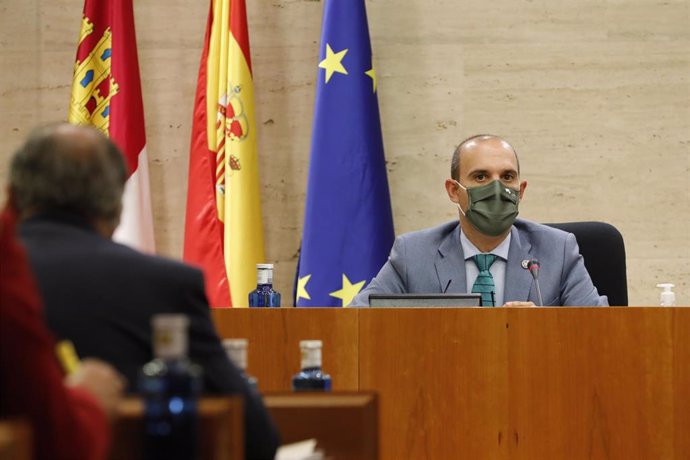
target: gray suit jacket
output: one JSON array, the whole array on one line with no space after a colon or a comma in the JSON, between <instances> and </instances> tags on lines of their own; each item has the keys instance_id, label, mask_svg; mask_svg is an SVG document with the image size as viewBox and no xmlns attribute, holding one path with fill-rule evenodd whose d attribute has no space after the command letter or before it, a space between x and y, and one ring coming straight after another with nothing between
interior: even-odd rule
<instances>
[{"instance_id":1,"label":"gray suit jacket","mask_svg":"<svg viewBox=\"0 0 690 460\"><path fill-rule=\"evenodd\" d=\"M529 271L522 268L522 261L536 258L541 262L539 280L544 306L607 306L608 302L606 296L600 296L595 288L585 267L574 235L540 224L518 219L511 229L511 240L506 268L504 296L505 301L531 301L539 305L535 283ZM399 293L441 293L450 282L447 293L466 293L465 260L460 240L460 228L458 220L432 228L405 234L396 238L388 260L368 286L353 299L351 306L368 306L370 294Z\"/></svg>"}]
</instances>

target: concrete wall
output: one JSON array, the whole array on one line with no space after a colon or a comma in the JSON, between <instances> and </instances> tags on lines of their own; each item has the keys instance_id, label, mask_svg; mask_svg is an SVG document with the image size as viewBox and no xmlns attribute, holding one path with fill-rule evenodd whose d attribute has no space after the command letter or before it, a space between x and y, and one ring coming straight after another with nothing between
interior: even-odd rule
<instances>
[{"instance_id":1,"label":"concrete wall","mask_svg":"<svg viewBox=\"0 0 690 460\"><path fill-rule=\"evenodd\" d=\"M621 229L627 245L630 304L656 304L656 282L676 282L679 302L690 305L690 52L689 1L609 0L590 1L371 0L367 1L396 231L402 233L455 218L456 214L443 189L451 153L461 138L484 131L504 135L520 151L523 176L530 182L520 215L538 221L606 220ZM248 10L255 81L264 221L268 261L276 263L276 285L290 299L303 218L322 2L310 0L248 0ZM135 5L158 252L173 257L181 257L192 103L209 2L176 0L137 0ZM35 124L65 119L83 0L0 0L0 175L5 178L9 156Z\"/></svg>"}]
</instances>

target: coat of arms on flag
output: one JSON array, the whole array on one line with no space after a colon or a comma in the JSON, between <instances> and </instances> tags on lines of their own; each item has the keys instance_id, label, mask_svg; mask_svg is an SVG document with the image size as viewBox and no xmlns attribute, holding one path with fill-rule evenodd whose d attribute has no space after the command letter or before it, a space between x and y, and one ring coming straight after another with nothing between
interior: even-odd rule
<instances>
[{"instance_id":1,"label":"coat of arms on flag","mask_svg":"<svg viewBox=\"0 0 690 460\"><path fill-rule=\"evenodd\" d=\"M144 118L138 62L132 0L85 0L74 72L68 118L70 123L81 125L92 125L111 138L124 154L129 170L129 175L125 188L120 224L115 232L114 239L144 251L154 252L155 248L149 186Z\"/></svg>"}]
</instances>

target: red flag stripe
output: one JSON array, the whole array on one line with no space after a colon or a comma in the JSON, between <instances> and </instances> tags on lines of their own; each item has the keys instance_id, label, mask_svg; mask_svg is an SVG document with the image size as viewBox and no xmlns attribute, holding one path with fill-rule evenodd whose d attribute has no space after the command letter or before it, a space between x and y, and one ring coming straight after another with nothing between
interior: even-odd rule
<instances>
[{"instance_id":1,"label":"red flag stripe","mask_svg":"<svg viewBox=\"0 0 690 460\"><path fill-rule=\"evenodd\" d=\"M110 135L114 142L124 151L131 174L137 169L138 165L139 154L145 146L145 125L136 41L132 0L111 0L111 9L113 33L113 45L112 72L115 82L126 82L126 84L119 84L119 94L111 100L110 115Z\"/></svg>"},{"instance_id":2,"label":"red flag stripe","mask_svg":"<svg viewBox=\"0 0 690 460\"><path fill-rule=\"evenodd\" d=\"M190 153L189 174L185 226L184 260L198 266L204 271L207 293L210 305L214 307L224 307L231 306L230 289L227 278L223 253L223 224L218 220L215 194L216 172L216 153L209 150L207 138L206 90L207 86L207 67L208 53L213 16L213 11L211 2L198 77L194 109Z\"/></svg>"},{"instance_id":3,"label":"red flag stripe","mask_svg":"<svg viewBox=\"0 0 690 460\"><path fill-rule=\"evenodd\" d=\"M251 63L249 37L246 10L246 5L244 0L233 0L231 4L230 27L231 32L241 49L247 63L250 71L253 74Z\"/></svg>"}]
</instances>

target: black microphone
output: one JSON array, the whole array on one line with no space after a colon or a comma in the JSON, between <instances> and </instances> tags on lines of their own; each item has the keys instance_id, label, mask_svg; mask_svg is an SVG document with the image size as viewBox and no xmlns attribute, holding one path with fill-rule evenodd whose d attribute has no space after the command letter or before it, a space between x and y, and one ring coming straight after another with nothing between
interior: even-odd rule
<instances>
[{"instance_id":1,"label":"black microphone","mask_svg":"<svg viewBox=\"0 0 690 460\"><path fill-rule=\"evenodd\" d=\"M539 278L540 263L538 259L531 259L527 261L526 266L523 262L523 268L527 269L531 274L535 282L539 301L539 306L543 306L543 302L539 283L538 276Z\"/></svg>"}]
</instances>

